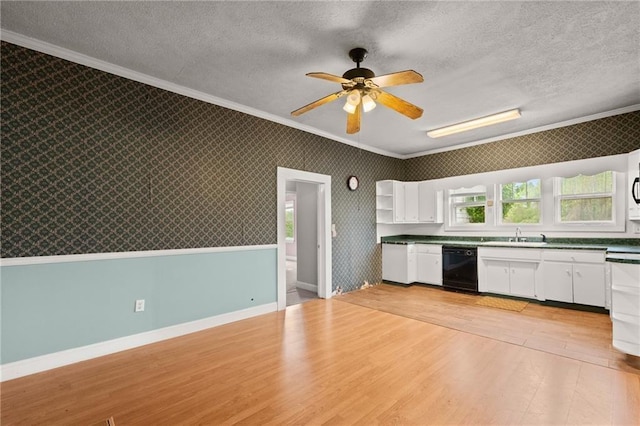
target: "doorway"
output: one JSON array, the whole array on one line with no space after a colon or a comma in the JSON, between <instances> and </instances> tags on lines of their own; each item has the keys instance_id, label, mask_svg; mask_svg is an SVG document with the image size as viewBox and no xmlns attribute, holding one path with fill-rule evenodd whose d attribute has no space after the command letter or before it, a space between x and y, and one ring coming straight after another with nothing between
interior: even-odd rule
<instances>
[{"instance_id":1,"label":"doorway","mask_svg":"<svg viewBox=\"0 0 640 426\"><path fill-rule=\"evenodd\" d=\"M318 298L318 270L317 241L318 237L317 210L318 184L291 180L286 180L285 216L286 240L286 305L290 306Z\"/></svg>"},{"instance_id":2,"label":"doorway","mask_svg":"<svg viewBox=\"0 0 640 426\"><path fill-rule=\"evenodd\" d=\"M296 296L330 298L332 289L331 272L331 176L278 167L278 189L277 193L278 215L277 225L278 241L278 259L277 300L278 310L286 309L288 298L294 303ZM294 217L293 228L291 222L292 212ZM295 266L295 283L293 278Z\"/></svg>"}]
</instances>

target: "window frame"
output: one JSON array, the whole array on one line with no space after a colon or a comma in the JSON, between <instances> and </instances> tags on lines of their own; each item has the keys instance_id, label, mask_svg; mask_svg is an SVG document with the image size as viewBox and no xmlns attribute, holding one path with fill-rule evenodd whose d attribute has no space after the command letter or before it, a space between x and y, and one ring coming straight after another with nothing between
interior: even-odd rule
<instances>
[{"instance_id":1,"label":"window frame","mask_svg":"<svg viewBox=\"0 0 640 426\"><path fill-rule=\"evenodd\" d=\"M497 224L500 226L519 226L530 227L539 226L544 223L543 214L544 216L544 203L543 178L533 178L529 179L515 181L515 180L505 183L500 183L496 184L496 193L498 201L498 205L495 212ZM538 202L538 209L539 217L538 222L516 222L512 223L503 221L503 203L525 203L527 202ZM537 179L540 190L540 194L538 198L512 199L508 199L506 200L502 198L502 189L503 185L515 184L516 183L526 183Z\"/></svg>"},{"instance_id":2,"label":"window frame","mask_svg":"<svg viewBox=\"0 0 640 426\"><path fill-rule=\"evenodd\" d=\"M617 224L617 213L616 211L617 197L622 195L617 192L617 181L618 177L616 171L612 170L605 170L601 172L588 175L580 173L573 176L561 176L553 178L554 198L554 224L558 226L565 226L569 227L582 226L609 226ZM561 221L561 206L563 200L574 200L595 199L598 198L611 198L611 219L607 220L581 221ZM609 171L612 175L611 179L612 183L612 192L606 192L579 194L563 195L560 193L563 179L568 179L583 176L587 176L592 177Z\"/></svg>"},{"instance_id":3,"label":"window frame","mask_svg":"<svg viewBox=\"0 0 640 426\"><path fill-rule=\"evenodd\" d=\"M449 189L447 192L449 210L448 221L448 229L459 228L468 229L474 227L485 227L488 223L488 206L489 192L486 185L477 185L469 188L465 187L461 187L453 189ZM457 217L456 212L458 208L465 208L468 207L484 207L484 222L472 223L474 222L462 223L456 221ZM454 197L484 196L484 201L462 202L453 202ZM473 190L477 188L481 188L484 190ZM461 191L457 193L453 191Z\"/></svg>"}]
</instances>

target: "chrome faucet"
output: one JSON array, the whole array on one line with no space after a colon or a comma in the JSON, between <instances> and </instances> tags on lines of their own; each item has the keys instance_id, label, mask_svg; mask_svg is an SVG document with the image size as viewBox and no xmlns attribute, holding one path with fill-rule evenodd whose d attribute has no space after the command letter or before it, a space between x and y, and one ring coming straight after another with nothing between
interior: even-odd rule
<instances>
[{"instance_id":1,"label":"chrome faucet","mask_svg":"<svg viewBox=\"0 0 640 426\"><path fill-rule=\"evenodd\" d=\"M515 237L515 242L519 242L522 236L522 233L520 227L518 227L516 228Z\"/></svg>"}]
</instances>

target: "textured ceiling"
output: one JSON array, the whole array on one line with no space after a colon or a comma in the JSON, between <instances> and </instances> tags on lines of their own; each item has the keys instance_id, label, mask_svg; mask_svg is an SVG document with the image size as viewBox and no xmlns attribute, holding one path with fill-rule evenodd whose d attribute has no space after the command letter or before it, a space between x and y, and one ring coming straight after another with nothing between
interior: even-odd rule
<instances>
[{"instance_id":1,"label":"textured ceiling","mask_svg":"<svg viewBox=\"0 0 640 426\"><path fill-rule=\"evenodd\" d=\"M508 135L556 123L640 104L640 2L428 2L370 1L351 2L42 2L2 1L1 22L4 40L8 34L25 36L257 110L286 123L344 141L403 156ZM290 111L340 89L338 84L306 77L304 73L321 71L341 75L354 65L346 54L351 48L360 46L370 50L364 65L379 75L412 68L424 76L425 83L389 88L388 91L425 109L422 118L413 121L382 106L364 114L360 134L346 135L346 116L340 99L293 119ZM426 130L518 107L523 117L514 121L438 139L427 138Z\"/></svg>"}]
</instances>

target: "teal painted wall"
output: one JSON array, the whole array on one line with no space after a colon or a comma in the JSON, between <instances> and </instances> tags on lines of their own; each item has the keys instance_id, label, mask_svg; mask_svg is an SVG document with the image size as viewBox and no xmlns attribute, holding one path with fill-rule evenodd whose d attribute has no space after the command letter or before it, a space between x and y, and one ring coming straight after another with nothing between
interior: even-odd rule
<instances>
[{"instance_id":1,"label":"teal painted wall","mask_svg":"<svg viewBox=\"0 0 640 426\"><path fill-rule=\"evenodd\" d=\"M274 302L277 294L277 249L266 249L180 255L13 266L3 266L0 272L1 312L1 349L0 360L2 364L126 336ZM134 313L135 299L145 299L145 312Z\"/></svg>"},{"instance_id":2,"label":"teal painted wall","mask_svg":"<svg viewBox=\"0 0 640 426\"><path fill-rule=\"evenodd\" d=\"M1 213L0 257L9 258L196 248L268 245L277 243L277 170L279 166L332 176L332 221L340 233L332 241L332 284L353 291L365 281L378 282L381 276L381 247L376 242L375 208L375 181L405 176L402 160L375 154L296 129L180 95L4 42L0 44L2 111L0 146ZM276 257L275 250L252 255L248 252L61 264L2 268L1 360L2 364L276 301ZM347 189L346 178L357 174L362 184L356 193ZM148 310L143 314L133 314L134 299L145 298Z\"/></svg>"}]
</instances>

